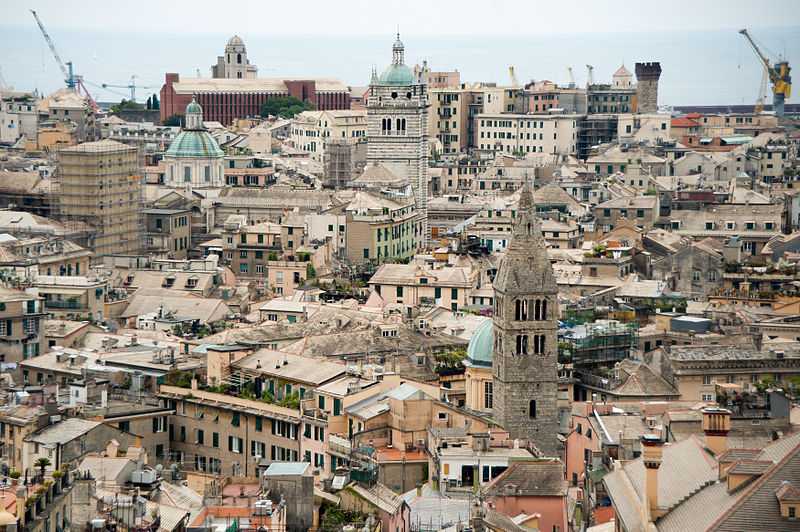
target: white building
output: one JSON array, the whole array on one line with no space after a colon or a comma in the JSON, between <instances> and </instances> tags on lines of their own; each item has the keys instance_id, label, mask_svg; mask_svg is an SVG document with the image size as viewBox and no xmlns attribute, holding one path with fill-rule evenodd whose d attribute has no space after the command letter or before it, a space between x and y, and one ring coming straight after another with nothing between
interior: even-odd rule
<instances>
[{"instance_id":1,"label":"white building","mask_svg":"<svg viewBox=\"0 0 800 532\"><path fill-rule=\"evenodd\" d=\"M579 115L571 114L511 114L503 113L491 114L485 113L475 116L476 136L475 145L481 150L500 152L510 154L525 155L529 153L540 153L566 155L575 153L577 139Z\"/></svg>"},{"instance_id":2,"label":"white building","mask_svg":"<svg viewBox=\"0 0 800 532\"><path fill-rule=\"evenodd\" d=\"M327 142L337 139L355 143L366 138L367 132L367 110L328 110L326 111L305 111L297 115L292 121L290 138L295 148L308 152L313 160L323 162L325 158Z\"/></svg>"},{"instance_id":3,"label":"white building","mask_svg":"<svg viewBox=\"0 0 800 532\"><path fill-rule=\"evenodd\" d=\"M164 181L166 186L184 188L188 186L195 188L222 187L224 183L224 174L223 165L224 153L203 124L203 112L201 107L194 99L186 108L186 127L174 140L164 155L165 171Z\"/></svg>"},{"instance_id":4,"label":"white building","mask_svg":"<svg viewBox=\"0 0 800 532\"><path fill-rule=\"evenodd\" d=\"M379 78L374 70L370 83L367 102L368 134L367 163L382 165L398 177L408 179L414 192L416 209L422 216L423 237L416 241L424 243L429 234L427 223L428 173L428 113L427 86L416 78L410 68L404 64L404 46L398 36L392 48L392 63Z\"/></svg>"}]
</instances>

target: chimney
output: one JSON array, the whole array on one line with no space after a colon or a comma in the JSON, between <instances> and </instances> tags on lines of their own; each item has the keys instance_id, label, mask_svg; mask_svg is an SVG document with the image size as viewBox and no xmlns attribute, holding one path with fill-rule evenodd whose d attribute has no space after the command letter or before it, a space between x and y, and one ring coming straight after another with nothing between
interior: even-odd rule
<instances>
[{"instance_id":1,"label":"chimney","mask_svg":"<svg viewBox=\"0 0 800 532\"><path fill-rule=\"evenodd\" d=\"M663 443L660 437L652 434L646 434L641 437L642 451L642 457L646 472L645 485L646 499L646 503L643 507L645 515L644 522L654 522L661 514L658 504L658 471L662 461L663 447Z\"/></svg>"},{"instance_id":2,"label":"chimney","mask_svg":"<svg viewBox=\"0 0 800 532\"><path fill-rule=\"evenodd\" d=\"M731 422L731 413L728 409L714 407L703 409L703 430L705 434L706 443L706 447L710 450L717 456L725 452L728 448L728 444L727 437L730 430Z\"/></svg>"}]
</instances>

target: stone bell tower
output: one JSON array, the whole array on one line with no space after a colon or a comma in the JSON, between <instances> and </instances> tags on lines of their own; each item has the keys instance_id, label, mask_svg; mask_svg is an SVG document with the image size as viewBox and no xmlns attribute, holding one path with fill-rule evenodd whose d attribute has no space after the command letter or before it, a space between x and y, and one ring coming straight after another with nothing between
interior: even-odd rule
<instances>
[{"instance_id":1,"label":"stone bell tower","mask_svg":"<svg viewBox=\"0 0 800 532\"><path fill-rule=\"evenodd\" d=\"M554 455L560 451L557 399L557 286L533 203L532 193L527 182L522 189L511 241L494 280L495 304L493 322L494 330L493 380L494 400L493 417L509 432L511 437L532 440L545 454Z\"/></svg>"}]
</instances>

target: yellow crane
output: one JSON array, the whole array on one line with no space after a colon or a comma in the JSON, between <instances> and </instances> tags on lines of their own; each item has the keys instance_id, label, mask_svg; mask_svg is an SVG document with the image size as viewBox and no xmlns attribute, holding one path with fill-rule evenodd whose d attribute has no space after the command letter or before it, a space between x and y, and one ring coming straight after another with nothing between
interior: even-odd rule
<instances>
[{"instance_id":1,"label":"yellow crane","mask_svg":"<svg viewBox=\"0 0 800 532\"><path fill-rule=\"evenodd\" d=\"M749 33L747 29L743 29L738 32L743 35L747 40L763 65L772 85L773 99L773 110L777 116L782 117L784 114L784 106L785 102L791 95L791 84L790 67L788 61L781 59L773 63L763 53Z\"/></svg>"}]
</instances>

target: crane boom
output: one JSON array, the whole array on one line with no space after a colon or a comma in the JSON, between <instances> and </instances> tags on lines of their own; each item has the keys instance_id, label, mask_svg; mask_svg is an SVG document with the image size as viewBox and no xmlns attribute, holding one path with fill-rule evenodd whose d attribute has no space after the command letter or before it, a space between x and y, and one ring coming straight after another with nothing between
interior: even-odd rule
<instances>
[{"instance_id":1,"label":"crane boom","mask_svg":"<svg viewBox=\"0 0 800 532\"><path fill-rule=\"evenodd\" d=\"M791 69L788 62L784 60L778 60L776 63L772 64L767 56L763 53L750 34L747 29L742 29L738 32L744 36L764 67L767 75L772 85L773 99L773 109L776 115L780 117L784 115L784 108L785 100L789 98L791 94L791 78L790 73Z\"/></svg>"},{"instance_id":2,"label":"crane boom","mask_svg":"<svg viewBox=\"0 0 800 532\"><path fill-rule=\"evenodd\" d=\"M58 53L53 41L47 32L41 20L35 10L30 10L34 17L38 26L46 41L62 73L69 88L74 88L75 86L74 76L68 70Z\"/></svg>"}]
</instances>

